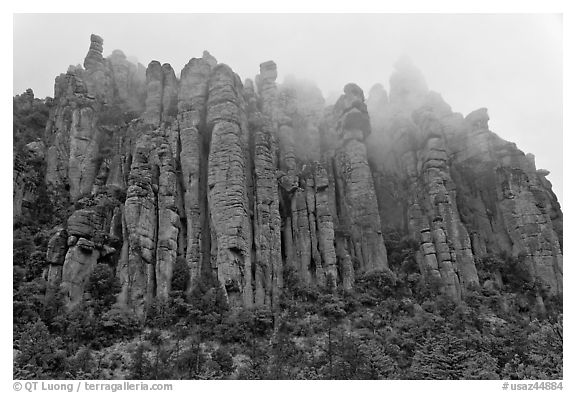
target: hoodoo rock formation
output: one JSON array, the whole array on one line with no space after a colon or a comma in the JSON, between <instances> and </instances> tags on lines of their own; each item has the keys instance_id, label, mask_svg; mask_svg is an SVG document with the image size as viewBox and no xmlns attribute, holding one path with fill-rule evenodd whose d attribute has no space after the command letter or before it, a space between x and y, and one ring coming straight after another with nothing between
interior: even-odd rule
<instances>
[{"instance_id":1,"label":"hoodoo rock formation","mask_svg":"<svg viewBox=\"0 0 576 393\"><path fill-rule=\"evenodd\" d=\"M309 285L350 290L361 273L388 269L386 238L391 229L419 244L416 256L422 279L436 279L445 293L458 300L470 286L482 285L476 268L477 260L488 255L505 255L520 258L532 278L556 293L562 292L562 211L543 170L537 170L533 158L489 130L487 109L479 109L465 117L453 112L437 93L430 92L420 71L406 59L399 61L390 81L390 96L381 85L374 86L367 101L358 85L347 83L335 105L326 107L321 92L311 83L290 78L278 85L276 63L264 62L254 80L242 81L232 69L206 52L188 62L178 77L171 65L153 61L147 67L129 62L120 50L103 58L103 39L93 34L83 67L73 67L58 77L44 137L27 150L44 164L44 184L52 203L66 217L52 230L46 256L48 281L65 289L70 304L81 302L91 272L101 262L113 267L122 289L116 301L142 315L154 299L168 299L178 262L183 264L189 275L188 292L207 280L217 279L231 307L277 306L286 276ZM23 200L34 200L34 191L23 181L24 164L14 165L14 215L23 214Z\"/></svg>"}]
</instances>

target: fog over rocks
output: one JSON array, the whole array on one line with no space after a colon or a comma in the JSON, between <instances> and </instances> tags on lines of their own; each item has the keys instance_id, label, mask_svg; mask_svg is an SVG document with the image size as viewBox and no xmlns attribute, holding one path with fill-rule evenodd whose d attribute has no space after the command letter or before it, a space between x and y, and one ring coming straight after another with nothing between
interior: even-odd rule
<instances>
[{"instance_id":1,"label":"fog over rocks","mask_svg":"<svg viewBox=\"0 0 576 393\"><path fill-rule=\"evenodd\" d=\"M291 76L277 84L279 65L273 61L262 62L255 78L242 81L231 65L220 63L208 52L190 60L179 73L169 64L154 60L147 67L131 63L119 49L103 58L104 39L92 34L83 67L71 67L57 78L43 143L28 147L46 164L44 178L52 204L66 211L66 220L55 226L47 254L51 283L65 288L69 304L80 302L90 273L99 262L112 265L123 289L116 300L142 314L154 298L167 299L178 259L184 261L190 277L186 291L215 277L232 307L277 306L285 272L290 270L309 286L353 288L358 273L389 269L385 242L392 230L417 242L416 258L422 277L438 279L445 294L459 300L468 287L480 284L474 261L491 254L520 255L531 277L544 283L554 293L562 293L562 211L544 171L536 168L534 158L489 130L487 109L482 108L465 116L454 112L438 93L429 90L423 74L407 56L399 59L390 78L389 94L380 83L370 89L367 98L352 76L331 106L312 81ZM26 166L15 167L15 215L23 215L38 196L24 184Z\"/></svg>"}]
</instances>

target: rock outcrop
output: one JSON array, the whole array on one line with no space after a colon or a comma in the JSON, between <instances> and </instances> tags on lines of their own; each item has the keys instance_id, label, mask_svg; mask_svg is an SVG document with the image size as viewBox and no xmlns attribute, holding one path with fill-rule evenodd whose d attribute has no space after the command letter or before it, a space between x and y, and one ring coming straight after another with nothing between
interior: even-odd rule
<instances>
[{"instance_id":1,"label":"rock outcrop","mask_svg":"<svg viewBox=\"0 0 576 393\"><path fill-rule=\"evenodd\" d=\"M259 76L261 100L260 106L251 80L246 81L244 87L245 101L247 105L249 129L250 133L250 157L253 164L252 199L252 205L254 244L255 251L254 258L255 269L254 282L254 299L256 306L269 305L274 307L278 303L280 291L283 285L283 277L281 247L281 219L280 215L278 186L276 174L278 146L276 137L277 125L275 103L276 88L275 84L276 74L275 64L268 64L271 71L267 73L263 63Z\"/></svg>"},{"instance_id":2,"label":"rock outcrop","mask_svg":"<svg viewBox=\"0 0 576 393\"><path fill-rule=\"evenodd\" d=\"M250 221L247 188L247 132L247 124L243 107L242 85L238 76L226 65L217 65L212 71L208 86L207 117L207 128L211 136L210 153L208 159L208 200L212 226L215 235L216 261L215 261L218 280L225 288L230 304L251 306L253 302L252 273L252 229Z\"/></svg>"},{"instance_id":3,"label":"rock outcrop","mask_svg":"<svg viewBox=\"0 0 576 393\"><path fill-rule=\"evenodd\" d=\"M522 257L531 276L539 279L554 293L560 293L562 289L562 212L550 184L546 179L546 171L536 169L532 154L524 154L512 143L504 141L489 130L488 125L489 118L486 109L479 109L465 117L462 132L453 137L453 171L458 178L458 193L465 223L470 229L474 254L480 256L503 253L517 257Z\"/></svg>"},{"instance_id":4,"label":"rock outcrop","mask_svg":"<svg viewBox=\"0 0 576 393\"><path fill-rule=\"evenodd\" d=\"M207 163L211 134L206 131L206 102L208 95L208 81L213 64L206 57L198 59L193 59L182 69L178 94L177 115L177 120L172 126L179 139L179 152L177 156L182 172L182 184L184 216L186 217L186 251L185 256L190 273L189 289L193 288L195 281L200 279L202 269L211 271L210 241L211 237L207 198Z\"/></svg>"},{"instance_id":5,"label":"rock outcrop","mask_svg":"<svg viewBox=\"0 0 576 393\"><path fill-rule=\"evenodd\" d=\"M554 293L562 292L562 213L544 170L536 170L534 159L488 130L488 114L483 108L465 117L453 112L437 93L429 91L421 72L406 59L399 62L390 82L390 96L381 84L374 87L367 102L360 87L350 82L334 106L326 107L321 92L310 82L289 78L277 85L277 66L272 60L261 64L258 76L243 83L233 70L206 52L186 64L179 77L171 65L153 61L146 67L130 63L120 50L104 58L102 38L93 35L83 67L73 67L57 78L44 138L25 145L29 155L14 162L14 216L22 214L25 199L34 200L38 193L25 185L26 159L41 163L45 193L66 217L50 233L47 255L49 281L64 288L71 306L81 301L91 272L99 262L112 266L122 288L117 301L144 317L149 305L170 298L176 263L185 263L190 277L185 290L189 294L201 283L219 284L231 307L278 307L286 276L311 286L352 289L357 276L389 268L385 242L391 230L418 243L416 257L423 280L436 279L445 293L458 300L469 287L481 285L475 262L487 256L504 254L522 259L533 280L539 280ZM31 100L23 95L22 105Z\"/></svg>"},{"instance_id":6,"label":"rock outcrop","mask_svg":"<svg viewBox=\"0 0 576 393\"><path fill-rule=\"evenodd\" d=\"M391 93L388 101L382 87L375 87L369 105L375 131L371 137L369 155L375 178L382 224L408 234L421 242L418 258L421 270L441 280L444 290L458 299L467 286L479 284L474 260L490 255L505 255L522 258L532 278L542 280L552 293L560 293L562 282L562 254L560 245L562 214L558 203L542 171L536 171L533 158L521 152L513 143L502 140L488 129L488 117L486 109L480 109L463 118L460 114L453 112L437 93L428 90L421 73L406 58L397 64L397 72L390 78Z\"/></svg>"},{"instance_id":7,"label":"rock outcrop","mask_svg":"<svg viewBox=\"0 0 576 393\"><path fill-rule=\"evenodd\" d=\"M364 141L372 131L363 92L356 84L349 84L344 87L344 94L337 102L334 108L336 120L336 133L338 140L334 160L336 191L338 195L340 215L340 231L344 233L349 243L349 254L359 262L359 271L366 271L387 268L387 256L378 211L377 199L372 176L368 162L367 152Z\"/></svg>"},{"instance_id":8,"label":"rock outcrop","mask_svg":"<svg viewBox=\"0 0 576 393\"><path fill-rule=\"evenodd\" d=\"M76 204L77 209L68 219L65 231L57 228L57 232L50 240L47 256L51 265L58 266L61 261L61 251L66 250L61 272L61 285L65 290L71 304L76 304L82 300L85 287L89 277L98 262L104 262L107 257L115 261L117 249L121 240L109 229L114 228L114 213L122 203L113 194L103 193L81 198ZM60 276L50 274L53 278L55 283L59 282ZM62 237L67 235L66 249L63 245Z\"/></svg>"}]
</instances>

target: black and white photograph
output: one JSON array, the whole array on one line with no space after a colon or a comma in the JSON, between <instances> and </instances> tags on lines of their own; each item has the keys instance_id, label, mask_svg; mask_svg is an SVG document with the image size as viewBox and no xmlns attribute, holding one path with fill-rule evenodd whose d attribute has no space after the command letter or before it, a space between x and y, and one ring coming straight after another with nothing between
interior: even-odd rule
<instances>
[{"instance_id":1,"label":"black and white photograph","mask_svg":"<svg viewBox=\"0 0 576 393\"><path fill-rule=\"evenodd\" d=\"M12 340L6 356L12 356L12 379L5 391L194 391L192 380L383 380L369 389L399 391L426 380L477 381L483 391L564 390L563 245L563 13L328 13L324 13L13 13L12 173L13 177ZM385 385L393 379L402 385Z\"/></svg>"}]
</instances>

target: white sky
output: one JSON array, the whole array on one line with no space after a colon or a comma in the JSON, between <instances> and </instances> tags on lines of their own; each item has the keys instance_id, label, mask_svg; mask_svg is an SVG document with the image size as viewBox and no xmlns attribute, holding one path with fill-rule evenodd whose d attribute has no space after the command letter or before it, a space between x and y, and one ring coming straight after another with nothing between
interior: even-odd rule
<instances>
[{"instance_id":1,"label":"white sky","mask_svg":"<svg viewBox=\"0 0 576 393\"><path fill-rule=\"evenodd\" d=\"M66 71L69 64L81 64L88 50L90 33L103 36L105 57L118 48L146 65L152 60L170 63L178 73L190 58L201 56L203 49L209 50L220 62L228 63L243 79L257 75L261 61L273 60L278 64L279 82L288 74L314 80L326 97L333 92L339 92L346 83L355 82L367 92L372 85L379 82L387 88L394 62L402 55L408 54L425 75L430 88L440 93L453 110L465 115L479 107L487 107L491 118L490 128L502 137L515 143L526 153L535 153L537 167L548 169L553 188L562 204L562 17L558 14L215 14L15 14L13 42L13 94L19 94L30 86L38 97L52 96L55 76Z\"/></svg>"}]
</instances>

